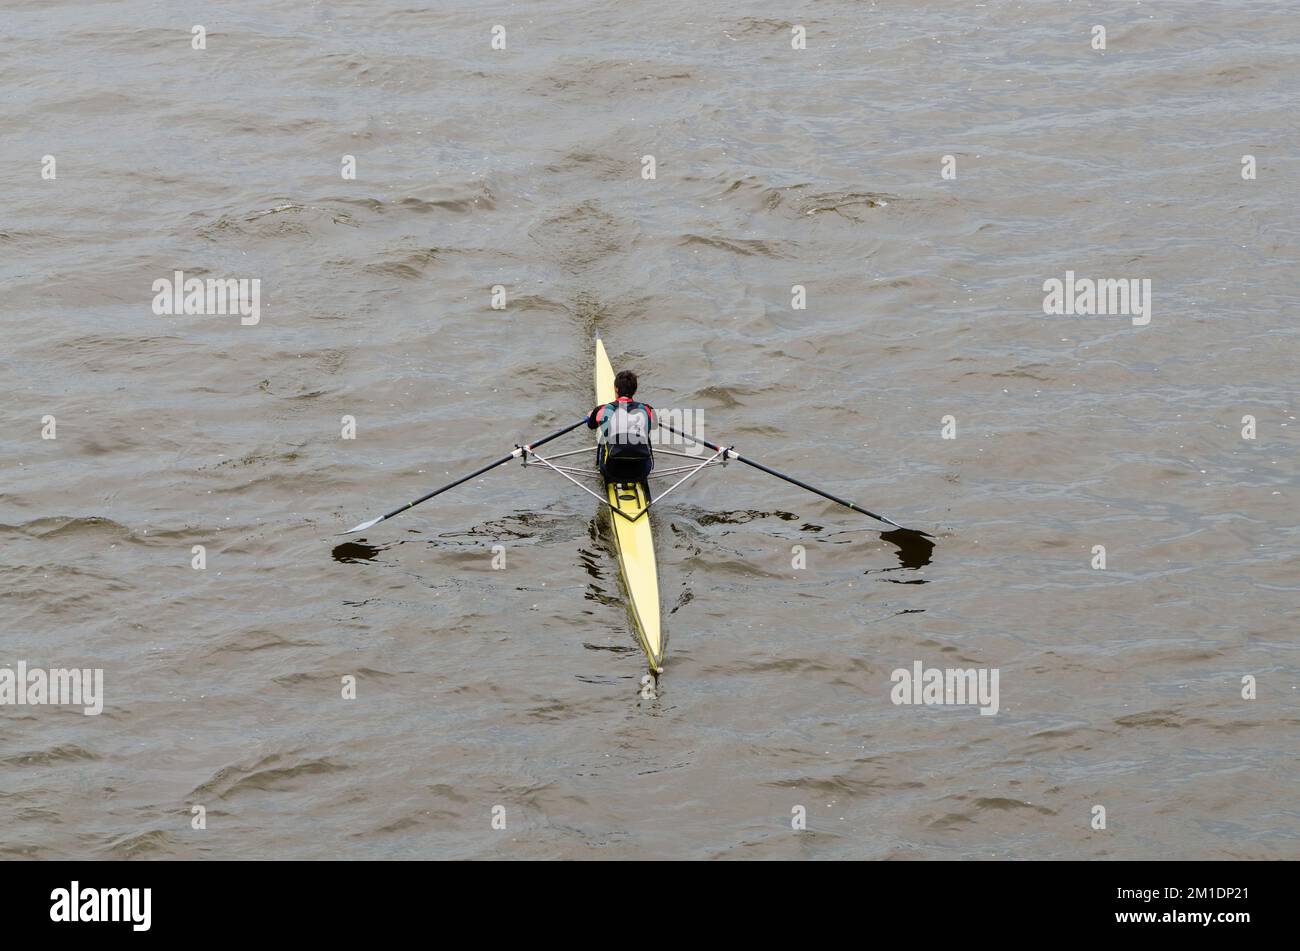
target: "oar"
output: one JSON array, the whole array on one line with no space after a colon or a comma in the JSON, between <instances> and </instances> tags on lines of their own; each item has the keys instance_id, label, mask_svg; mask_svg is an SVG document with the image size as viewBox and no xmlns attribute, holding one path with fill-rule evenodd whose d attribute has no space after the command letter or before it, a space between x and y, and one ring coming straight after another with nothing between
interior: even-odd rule
<instances>
[{"instance_id":1,"label":"oar","mask_svg":"<svg viewBox=\"0 0 1300 951\"><path fill-rule=\"evenodd\" d=\"M870 511L844 499L743 456L730 448L725 449L707 440L690 435L664 422L659 422L660 427L713 450L724 453L724 458L734 459L844 506L850 509L901 529L926 537L934 537L920 530L908 529L889 518Z\"/></svg>"},{"instance_id":2,"label":"oar","mask_svg":"<svg viewBox=\"0 0 1300 951\"><path fill-rule=\"evenodd\" d=\"M460 485L512 460L521 456L525 451L540 446L573 430L587 422L587 416L582 419L526 446L517 446L510 454L487 464L467 475L428 493L383 515L364 522L341 534L345 535L360 532L401 513L448 490Z\"/></svg>"}]
</instances>

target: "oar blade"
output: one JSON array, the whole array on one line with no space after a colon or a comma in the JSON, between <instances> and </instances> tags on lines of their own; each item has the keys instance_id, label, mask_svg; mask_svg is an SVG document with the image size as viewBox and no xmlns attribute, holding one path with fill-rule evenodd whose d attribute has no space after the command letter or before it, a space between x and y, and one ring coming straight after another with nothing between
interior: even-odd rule
<instances>
[{"instance_id":1,"label":"oar blade","mask_svg":"<svg viewBox=\"0 0 1300 951\"><path fill-rule=\"evenodd\" d=\"M894 526L899 529L905 531L928 538L933 538L934 536L921 530L909 528L900 524L888 517L880 515L875 515L874 517L881 521Z\"/></svg>"},{"instance_id":2,"label":"oar blade","mask_svg":"<svg viewBox=\"0 0 1300 951\"><path fill-rule=\"evenodd\" d=\"M384 519L386 516L380 516L364 522L353 528L338 534L343 535L348 535L360 532L372 527Z\"/></svg>"}]
</instances>

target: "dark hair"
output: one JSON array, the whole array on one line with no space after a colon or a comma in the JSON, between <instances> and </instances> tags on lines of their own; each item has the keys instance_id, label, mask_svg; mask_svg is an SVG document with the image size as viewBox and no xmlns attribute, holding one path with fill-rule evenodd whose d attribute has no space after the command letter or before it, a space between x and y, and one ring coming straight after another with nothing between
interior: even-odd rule
<instances>
[{"instance_id":1,"label":"dark hair","mask_svg":"<svg viewBox=\"0 0 1300 951\"><path fill-rule=\"evenodd\" d=\"M636 374L629 370L622 370L617 375L614 382L616 395L630 397L634 396L637 390L638 382Z\"/></svg>"}]
</instances>

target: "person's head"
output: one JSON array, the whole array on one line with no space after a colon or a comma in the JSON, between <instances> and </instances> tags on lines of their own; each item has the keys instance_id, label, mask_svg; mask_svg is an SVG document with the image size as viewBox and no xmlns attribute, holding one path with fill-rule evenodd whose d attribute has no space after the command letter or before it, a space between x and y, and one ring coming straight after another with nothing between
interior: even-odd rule
<instances>
[{"instance_id":1,"label":"person's head","mask_svg":"<svg viewBox=\"0 0 1300 951\"><path fill-rule=\"evenodd\" d=\"M622 370L616 375L614 384L617 397L633 397L637 391L638 382L636 374L629 370Z\"/></svg>"}]
</instances>

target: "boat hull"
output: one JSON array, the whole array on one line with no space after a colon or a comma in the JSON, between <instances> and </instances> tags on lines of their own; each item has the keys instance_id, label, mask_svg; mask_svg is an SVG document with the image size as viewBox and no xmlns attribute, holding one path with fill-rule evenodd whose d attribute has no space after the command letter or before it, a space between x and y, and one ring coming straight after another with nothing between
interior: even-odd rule
<instances>
[{"instance_id":1,"label":"boat hull","mask_svg":"<svg viewBox=\"0 0 1300 951\"><path fill-rule=\"evenodd\" d=\"M656 672L662 671L663 650L657 565L645 491L641 485L606 483L606 490L611 508L610 517L615 546L628 601L629 612L635 631L652 669ZM602 342L598 336L595 343L595 396L597 406L615 400L614 373Z\"/></svg>"}]
</instances>

